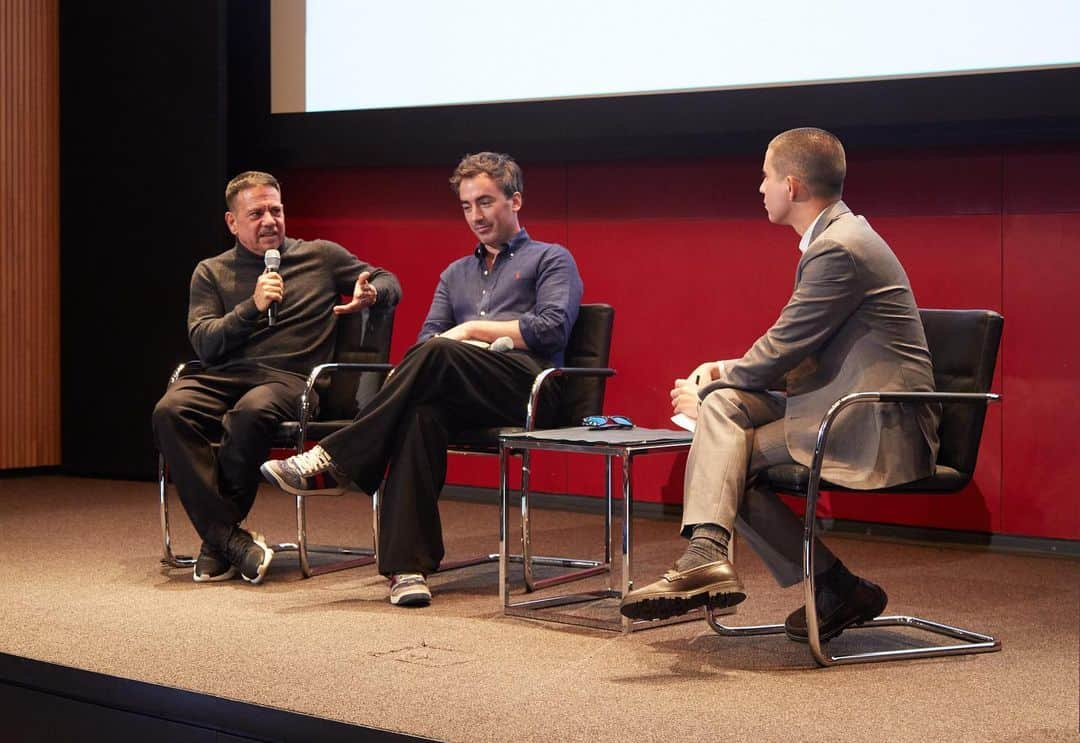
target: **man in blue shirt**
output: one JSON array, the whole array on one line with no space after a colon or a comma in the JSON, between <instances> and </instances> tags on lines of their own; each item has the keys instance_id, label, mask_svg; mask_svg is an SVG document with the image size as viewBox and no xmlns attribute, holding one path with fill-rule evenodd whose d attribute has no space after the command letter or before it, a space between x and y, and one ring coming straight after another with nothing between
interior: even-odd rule
<instances>
[{"instance_id":1,"label":"man in blue shirt","mask_svg":"<svg viewBox=\"0 0 1080 743\"><path fill-rule=\"evenodd\" d=\"M454 432L468 428L522 425L533 379L542 369L560 363L580 306L583 285L573 258L563 246L532 240L519 223L523 186L521 168L508 155L486 152L464 157L449 182L457 195L467 222L480 242L472 253L452 263L443 271L420 336L379 392L361 410L352 424L304 454L263 464L265 478L289 492L299 494L339 494L350 480L367 492L374 492L387 472L381 505L378 552L379 571L390 578L390 603L397 605L427 605L431 600L425 577L437 569L444 553L437 500L445 480L447 444Z\"/></svg>"}]
</instances>

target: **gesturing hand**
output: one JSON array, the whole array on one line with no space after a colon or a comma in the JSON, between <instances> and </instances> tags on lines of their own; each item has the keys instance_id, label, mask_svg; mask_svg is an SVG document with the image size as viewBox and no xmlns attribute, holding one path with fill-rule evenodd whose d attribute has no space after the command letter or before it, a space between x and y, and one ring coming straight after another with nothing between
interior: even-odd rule
<instances>
[{"instance_id":1,"label":"gesturing hand","mask_svg":"<svg viewBox=\"0 0 1080 743\"><path fill-rule=\"evenodd\" d=\"M257 280L253 296L254 303L260 312L265 312L273 302L282 302L284 294L284 283L282 277L276 272L261 273Z\"/></svg>"},{"instance_id":2,"label":"gesturing hand","mask_svg":"<svg viewBox=\"0 0 1080 743\"><path fill-rule=\"evenodd\" d=\"M377 289L368 281L371 272L364 271L358 276L354 288L352 300L345 304L333 306L333 313L339 315L358 311L377 303Z\"/></svg>"}]
</instances>

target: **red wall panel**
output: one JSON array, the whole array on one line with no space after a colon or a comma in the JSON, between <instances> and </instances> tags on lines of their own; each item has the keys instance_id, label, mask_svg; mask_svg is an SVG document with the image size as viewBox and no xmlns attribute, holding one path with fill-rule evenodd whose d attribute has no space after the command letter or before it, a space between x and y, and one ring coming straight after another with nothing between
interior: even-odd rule
<instances>
[{"instance_id":1,"label":"red wall panel","mask_svg":"<svg viewBox=\"0 0 1080 743\"><path fill-rule=\"evenodd\" d=\"M1080 194L1071 175L1080 167L1080 147L1001 150L941 151L849 154L848 204L888 240L907 269L919 304L925 307L980 307L1002 311L1007 321L994 389L1004 393L1005 404L989 410L975 481L960 495L947 498L830 494L826 511L841 518L1075 539L1080 539L1080 501L1067 490L1071 441L1062 435L1080 412L1065 388L1077 381L1080 359L1072 341L1078 312L1065 300L1080 269ZM585 301L611 303L616 309L612 364L619 372L609 385L605 411L628 414L643 426L669 427L668 391L673 381L704 360L737 356L772 322L790 293L798 258L796 233L767 223L759 194L760 158L737 157L691 162L587 163L535 166L524 163L526 183L522 222L535 238L564 243L575 255L585 283ZM338 240L367 260L396 271L406 294L398 313L392 359L398 359L415 339L442 267L472 249L474 240L447 185L448 169L406 168L374 170L298 171L284 175L290 234ZM534 486L539 490L600 494L604 474L599 458L545 454L534 459ZM646 501L680 503L685 456L643 457L635 466L637 496ZM493 458L452 457L449 481L493 487L497 480Z\"/></svg>"},{"instance_id":2,"label":"red wall panel","mask_svg":"<svg viewBox=\"0 0 1080 743\"><path fill-rule=\"evenodd\" d=\"M1080 350L1077 343L1077 328L1080 317L1076 301L1077 281L1080 276L1080 214L1009 214L1005 220L1005 266L1007 274L1005 305L1007 343L1002 356L1004 391L1008 401L1004 413L1007 448L1003 478L1005 492L1002 530L1009 533L1075 539L1080 537L1080 501L1076 487L1076 433L1080 412L1076 389L1080 375Z\"/></svg>"}]
</instances>

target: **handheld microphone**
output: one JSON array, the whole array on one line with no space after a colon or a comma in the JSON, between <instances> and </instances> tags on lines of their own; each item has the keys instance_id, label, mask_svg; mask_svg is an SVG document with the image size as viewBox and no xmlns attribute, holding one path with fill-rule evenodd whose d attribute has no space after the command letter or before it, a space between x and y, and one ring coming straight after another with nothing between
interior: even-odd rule
<instances>
[{"instance_id":1,"label":"handheld microphone","mask_svg":"<svg viewBox=\"0 0 1080 743\"><path fill-rule=\"evenodd\" d=\"M281 261L281 257L280 252L276 249L268 249L264 255L265 268L264 273L277 272L280 267ZM278 302L275 301L270 304L267 310L268 325L272 327L275 323L278 306Z\"/></svg>"},{"instance_id":2,"label":"handheld microphone","mask_svg":"<svg viewBox=\"0 0 1080 743\"><path fill-rule=\"evenodd\" d=\"M509 336L502 336L495 339L489 346L488 350L495 352L503 352L511 350L514 348L514 342Z\"/></svg>"}]
</instances>

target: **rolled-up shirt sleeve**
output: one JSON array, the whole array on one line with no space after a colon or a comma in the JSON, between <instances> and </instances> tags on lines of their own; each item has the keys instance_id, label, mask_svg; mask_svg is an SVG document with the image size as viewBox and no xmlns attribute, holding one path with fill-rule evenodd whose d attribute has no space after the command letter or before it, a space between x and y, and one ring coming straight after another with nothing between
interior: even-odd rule
<instances>
[{"instance_id":1,"label":"rolled-up shirt sleeve","mask_svg":"<svg viewBox=\"0 0 1080 743\"><path fill-rule=\"evenodd\" d=\"M561 353L568 342L571 330L576 320L584 286L573 257L565 248L558 246L546 252L538 269L536 283L536 301L532 310L521 315L518 320L522 337L531 350L540 355L550 357Z\"/></svg>"}]
</instances>

